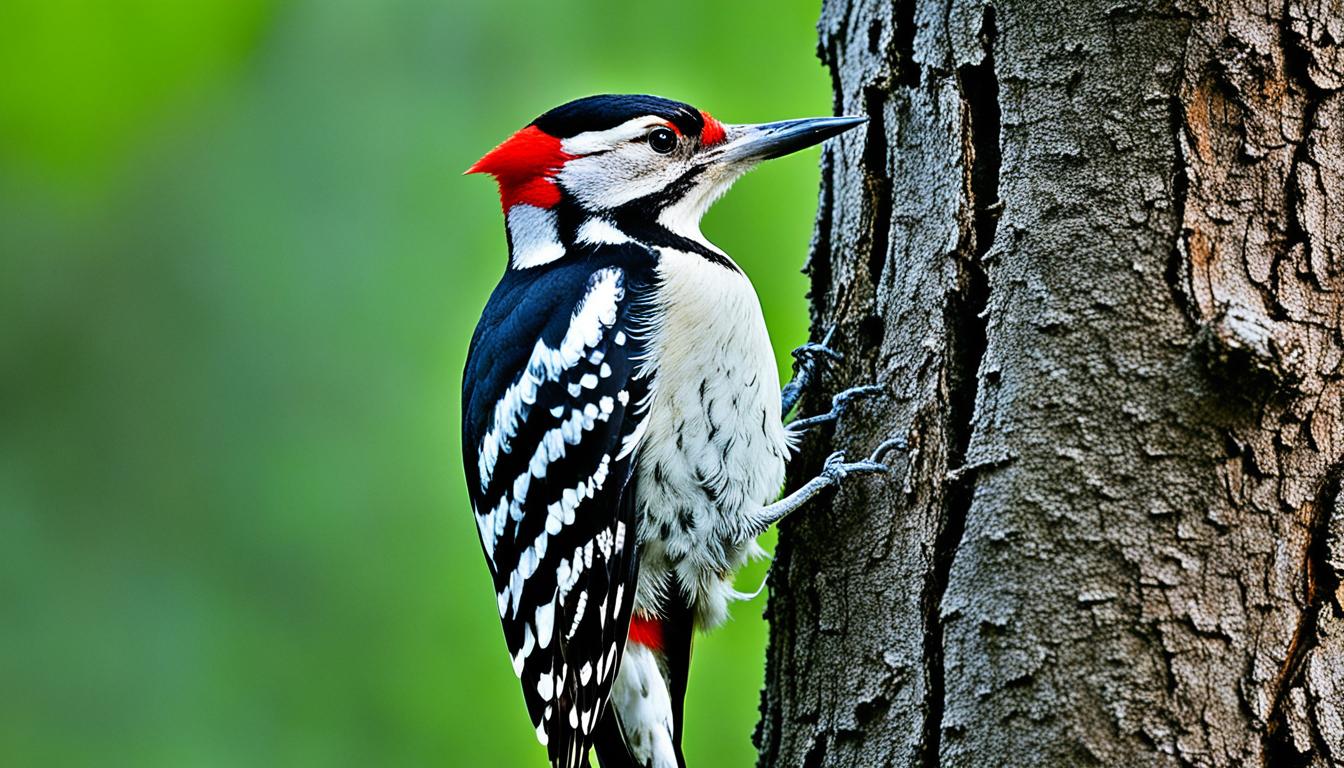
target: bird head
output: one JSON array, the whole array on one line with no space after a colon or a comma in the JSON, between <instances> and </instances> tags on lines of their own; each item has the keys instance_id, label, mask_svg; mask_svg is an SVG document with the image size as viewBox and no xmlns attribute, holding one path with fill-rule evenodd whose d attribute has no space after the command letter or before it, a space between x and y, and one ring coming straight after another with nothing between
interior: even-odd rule
<instances>
[{"instance_id":1,"label":"bird head","mask_svg":"<svg viewBox=\"0 0 1344 768\"><path fill-rule=\"evenodd\" d=\"M738 178L761 162L811 146L865 122L864 117L819 117L760 124L726 124L687 104L647 95L598 95L573 101L544 113L476 162L466 173L488 173L497 180L514 250L518 251L519 241L554 237L558 244L617 242L634 238L653 245L712 247L700 233L700 217Z\"/></svg>"}]
</instances>

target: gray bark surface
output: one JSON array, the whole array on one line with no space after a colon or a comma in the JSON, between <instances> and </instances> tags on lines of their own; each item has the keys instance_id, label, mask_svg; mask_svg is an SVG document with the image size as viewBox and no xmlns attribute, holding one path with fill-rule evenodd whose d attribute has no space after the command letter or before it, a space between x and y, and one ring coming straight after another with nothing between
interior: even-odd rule
<instances>
[{"instance_id":1,"label":"gray bark surface","mask_svg":"<svg viewBox=\"0 0 1344 768\"><path fill-rule=\"evenodd\" d=\"M845 359L828 386L882 382L891 396L848 413L832 434L810 439L793 481L812 475L833 444L859 454L892 434L911 443L889 481L862 479L784 522L771 581L771 638L757 739L762 766L1344 766L1344 510L1339 509L1344 446L1344 1L1292 0L1280 4L915 0L827 0L821 13L819 54L832 73L837 114L869 114L871 122L826 150L818 221L810 260L815 339L833 325ZM816 392L803 409L820 411L830 392Z\"/></svg>"}]
</instances>

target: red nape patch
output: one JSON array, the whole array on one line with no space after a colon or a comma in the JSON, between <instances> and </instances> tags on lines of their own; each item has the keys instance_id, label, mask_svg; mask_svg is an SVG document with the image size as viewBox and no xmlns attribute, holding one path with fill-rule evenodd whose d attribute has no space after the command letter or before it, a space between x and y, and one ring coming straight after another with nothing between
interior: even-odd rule
<instances>
[{"instance_id":1,"label":"red nape patch","mask_svg":"<svg viewBox=\"0 0 1344 768\"><path fill-rule=\"evenodd\" d=\"M628 641L642 645L654 651L663 651L663 629L659 619L644 617L635 613L631 618L628 635Z\"/></svg>"},{"instance_id":2,"label":"red nape patch","mask_svg":"<svg viewBox=\"0 0 1344 768\"><path fill-rule=\"evenodd\" d=\"M526 204L549 209L559 203L562 194L552 179L565 162L575 157L562 151L561 140L546 133L536 126L529 126L516 133L471 166L465 173L488 173L495 177L499 185L502 205L506 213L514 204Z\"/></svg>"},{"instance_id":3,"label":"red nape patch","mask_svg":"<svg viewBox=\"0 0 1344 768\"><path fill-rule=\"evenodd\" d=\"M701 114L704 121L704 125L700 136L702 144L707 146L717 144L723 141L726 137L725 129L721 123L707 112L702 111Z\"/></svg>"}]
</instances>

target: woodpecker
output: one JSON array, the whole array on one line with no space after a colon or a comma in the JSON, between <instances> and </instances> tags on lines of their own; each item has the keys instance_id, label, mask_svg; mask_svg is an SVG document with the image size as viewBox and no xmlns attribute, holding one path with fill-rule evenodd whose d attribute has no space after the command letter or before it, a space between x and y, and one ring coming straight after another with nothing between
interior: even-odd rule
<instances>
[{"instance_id":1,"label":"woodpecker","mask_svg":"<svg viewBox=\"0 0 1344 768\"><path fill-rule=\"evenodd\" d=\"M509 263L484 309L470 346L463 382L463 448L467 484L508 647L536 733L555 768L587 767L593 746L603 768L683 768L682 715L693 632L718 626L736 597L731 576L749 558L763 554L755 540L767 527L849 474L885 472L886 442L867 460L849 462L833 453L819 476L778 502L787 461L800 430L836 419L851 401L879 392L863 386L837 394L828 413L783 424L807 384L836 354L823 343L797 349L794 380L781 391L772 346L753 285L734 261L701 234L700 217L737 179L758 163L820 142L865 122L863 117L825 117L733 126L687 104L647 95L598 95L566 103L539 116L467 169L496 178L506 221Z\"/></svg>"}]
</instances>

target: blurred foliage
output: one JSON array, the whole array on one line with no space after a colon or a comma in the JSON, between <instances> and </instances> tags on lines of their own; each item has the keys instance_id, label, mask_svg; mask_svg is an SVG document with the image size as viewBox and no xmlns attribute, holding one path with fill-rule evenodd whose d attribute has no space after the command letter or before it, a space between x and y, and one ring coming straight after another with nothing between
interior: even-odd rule
<instances>
[{"instance_id":1,"label":"blurred foliage","mask_svg":"<svg viewBox=\"0 0 1344 768\"><path fill-rule=\"evenodd\" d=\"M459 376L472 326L505 261L502 220L491 184L459 173L502 138L551 105L592 92L649 92L685 99L731 122L829 113L827 77L813 56L815 3L690 1L671 5L600 2L161 0L6 0L0 10L0 472L0 764L20 766L320 766L543 765L504 647L462 480L458 441ZM807 330L802 266L816 204L816 149L757 170L708 216L705 228L756 280L782 361ZM765 637L760 601L737 605L732 623L697 645L688 711L688 754L696 768L749 765ZM740 579L750 589L765 572L759 563Z\"/></svg>"}]
</instances>

